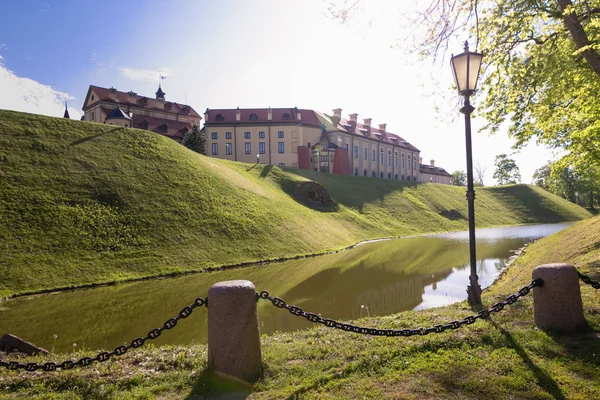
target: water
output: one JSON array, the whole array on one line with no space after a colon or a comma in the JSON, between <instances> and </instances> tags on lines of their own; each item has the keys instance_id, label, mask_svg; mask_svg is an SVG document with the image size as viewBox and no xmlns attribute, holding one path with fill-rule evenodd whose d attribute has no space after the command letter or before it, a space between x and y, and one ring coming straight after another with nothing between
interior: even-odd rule
<instances>
[{"instance_id":1,"label":"water","mask_svg":"<svg viewBox=\"0 0 600 400\"><path fill-rule=\"evenodd\" d=\"M254 283L258 291L265 289L292 304L333 319L352 320L367 316L381 316L407 310L441 306L465 299L469 272L468 232L449 233L369 243L337 254L225 271L199 274L66 292L23 297L0 302L0 334L9 332L54 352L69 352L75 348L98 349L111 349L162 325L165 320L176 315L183 306L191 304L196 297L204 297L215 282L236 279L248 279ZM558 231L570 224L566 223L485 229L477 230L478 273L482 289L489 286L504 268L509 257L525 244ZM196 309L193 314L156 340L157 344L182 344L207 341L206 309ZM312 326L310 322L274 307L266 300L258 303L261 333L296 330Z\"/></svg>"}]
</instances>

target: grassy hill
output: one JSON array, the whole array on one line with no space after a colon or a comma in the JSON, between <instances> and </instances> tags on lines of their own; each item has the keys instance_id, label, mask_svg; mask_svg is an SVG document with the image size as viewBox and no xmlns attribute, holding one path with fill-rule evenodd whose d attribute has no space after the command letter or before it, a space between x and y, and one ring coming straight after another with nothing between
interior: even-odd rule
<instances>
[{"instance_id":1,"label":"grassy hill","mask_svg":"<svg viewBox=\"0 0 600 400\"><path fill-rule=\"evenodd\" d=\"M314 253L341 248L366 239L466 229L466 218L450 219L440 214L453 209L463 216L467 215L464 188L346 176L338 176L223 161L201 156L166 138L146 131L0 110L0 297L23 292L176 273L229 264ZM476 219L478 227L584 219L590 215L587 211L536 187L518 185L477 189ZM325 185L336 206L319 210L310 208L295 200L291 195L296 184L305 180L313 180Z\"/></svg>"}]
</instances>

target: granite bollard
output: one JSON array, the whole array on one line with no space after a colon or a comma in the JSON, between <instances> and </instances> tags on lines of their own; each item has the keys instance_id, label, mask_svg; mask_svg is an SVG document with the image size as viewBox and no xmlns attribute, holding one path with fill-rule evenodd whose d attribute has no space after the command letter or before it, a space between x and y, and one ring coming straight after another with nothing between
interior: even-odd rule
<instances>
[{"instance_id":1,"label":"granite bollard","mask_svg":"<svg viewBox=\"0 0 600 400\"><path fill-rule=\"evenodd\" d=\"M234 280L217 283L210 288L208 292L208 369L221 378L252 384L261 376L262 358L257 308L256 289L252 282L245 280Z\"/></svg>"},{"instance_id":2,"label":"granite bollard","mask_svg":"<svg viewBox=\"0 0 600 400\"><path fill-rule=\"evenodd\" d=\"M578 273L574 266L567 264L557 263L541 265L535 268L532 274L533 279L541 278L544 282L543 287L535 287L533 291L534 315L535 324L542 329L549 329L570 332L578 331L585 325Z\"/></svg>"}]
</instances>

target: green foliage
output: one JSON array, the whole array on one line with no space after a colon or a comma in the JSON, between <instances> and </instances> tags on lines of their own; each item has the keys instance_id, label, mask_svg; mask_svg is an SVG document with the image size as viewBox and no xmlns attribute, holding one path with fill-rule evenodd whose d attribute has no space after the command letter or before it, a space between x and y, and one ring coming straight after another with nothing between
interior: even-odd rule
<instances>
[{"instance_id":1,"label":"green foliage","mask_svg":"<svg viewBox=\"0 0 600 400\"><path fill-rule=\"evenodd\" d=\"M541 187L548 190L550 182L550 176L552 169L552 162L548 162L548 163L541 167L535 170L533 176L533 183L537 186Z\"/></svg>"},{"instance_id":2,"label":"green foliage","mask_svg":"<svg viewBox=\"0 0 600 400\"><path fill-rule=\"evenodd\" d=\"M457 186L466 186L467 184L467 177L465 172L463 171L457 170L452 173L451 182L452 185Z\"/></svg>"},{"instance_id":3,"label":"green foliage","mask_svg":"<svg viewBox=\"0 0 600 400\"><path fill-rule=\"evenodd\" d=\"M597 168L592 167L582 170L571 166L564 158L556 162L549 162L543 166L537 169L534 175L535 184L570 201L586 207L596 207L598 200L596 194L600 192L600 175Z\"/></svg>"},{"instance_id":4,"label":"green foliage","mask_svg":"<svg viewBox=\"0 0 600 400\"><path fill-rule=\"evenodd\" d=\"M360 241L377 238L466 229L466 220L445 218L442 213L451 209L467 216L467 206L462 188L444 185L423 185L408 182L326 174L262 165L251 165L204 157L163 136L146 131L0 110L0 279L0 296L46 289L179 273L218 266L322 252L342 248ZM479 227L582 219L590 216L588 212L555 196L528 186L513 186L500 193L489 188L477 190L476 218ZM290 195L297 183L309 179L326 186L336 205L328 210L317 210L305 206ZM519 204L523 201L530 202L528 211Z\"/></svg>"},{"instance_id":5,"label":"green foliage","mask_svg":"<svg viewBox=\"0 0 600 400\"><path fill-rule=\"evenodd\" d=\"M185 133L184 137L182 141L182 145L183 145L191 150L201 154L206 155L206 143L205 131L201 130L198 124L194 124L191 131Z\"/></svg>"},{"instance_id":6,"label":"green foliage","mask_svg":"<svg viewBox=\"0 0 600 400\"><path fill-rule=\"evenodd\" d=\"M515 161L507 156L506 154L502 154L495 157L495 169L493 177L499 185L510 184L515 184L520 182L521 178L518 166L517 166Z\"/></svg>"}]
</instances>

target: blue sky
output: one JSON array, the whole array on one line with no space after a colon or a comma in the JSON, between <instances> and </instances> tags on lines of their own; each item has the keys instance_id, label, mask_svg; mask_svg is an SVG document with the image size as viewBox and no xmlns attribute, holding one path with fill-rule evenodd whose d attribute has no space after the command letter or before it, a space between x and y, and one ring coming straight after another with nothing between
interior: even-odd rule
<instances>
[{"instance_id":1,"label":"blue sky","mask_svg":"<svg viewBox=\"0 0 600 400\"><path fill-rule=\"evenodd\" d=\"M329 17L327 1L321 0L161 0L85 0L2 0L2 23L0 27L0 108L62 116L63 101L68 98L71 117L81 116L82 102L90 84L153 96L157 88L159 73L168 77L162 83L168 100L191 104L200 114L207 108L264 107L301 107L330 113L333 108L342 108L344 115L359 113L359 118L373 118L373 124L386 123L389 131L399 134L420 149L425 163L432 159L450 172L465 168L464 127L458 111L460 99L451 88L452 80L449 64L418 63L415 57L392 46L408 32L401 24L409 2L365 0L360 5L359 14L350 24L342 25ZM475 131L484 123L474 119L474 160L486 168L486 184L492 184L494 155L511 152L511 141L504 135L489 136ZM552 157L549 150L531 144L525 151L514 155L525 182L530 183L533 171ZM458 35L452 44L461 53L464 38Z\"/></svg>"}]
</instances>

